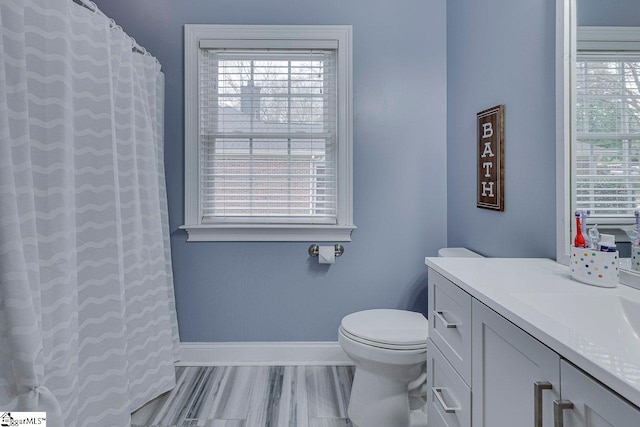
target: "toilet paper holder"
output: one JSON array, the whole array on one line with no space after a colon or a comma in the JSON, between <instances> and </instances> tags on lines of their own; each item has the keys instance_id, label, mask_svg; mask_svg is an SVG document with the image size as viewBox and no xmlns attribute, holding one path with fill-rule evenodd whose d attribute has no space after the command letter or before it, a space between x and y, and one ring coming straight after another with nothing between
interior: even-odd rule
<instances>
[{"instance_id":1,"label":"toilet paper holder","mask_svg":"<svg viewBox=\"0 0 640 427\"><path fill-rule=\"evenodd\" d=\"M311 244L308 250L309 255L313 257L317 257L319 254L319 245L317 244ZM335 252L335 256L337 257L341 256L344 252L344 247L340 244L335 244L334 247Z\"/></svg>"}]
</instances>

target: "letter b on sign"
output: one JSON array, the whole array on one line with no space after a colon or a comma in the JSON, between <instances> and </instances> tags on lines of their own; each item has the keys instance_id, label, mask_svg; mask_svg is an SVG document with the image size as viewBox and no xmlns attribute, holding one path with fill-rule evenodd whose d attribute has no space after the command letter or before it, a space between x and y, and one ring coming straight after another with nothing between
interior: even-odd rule
<instances>
[{"instance_id":1,"label":"letter b on sign","mask_svg":"<svg viewBox=\"0 0 640 427\"><path fill-rule=\"evenodd\" d=\"M482 138L489 138L493 136L493 127L491 122L487 122L489 123L484 123L482 124L483 130L483 134Z\"/></svg>"}]
</instances>

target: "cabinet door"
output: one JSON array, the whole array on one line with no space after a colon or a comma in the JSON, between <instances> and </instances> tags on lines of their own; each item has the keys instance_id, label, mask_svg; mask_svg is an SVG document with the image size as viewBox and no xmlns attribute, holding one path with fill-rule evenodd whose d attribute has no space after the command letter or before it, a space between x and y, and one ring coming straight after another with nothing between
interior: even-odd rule
<instances>
[{"instance_id":1,"label":"cabinet door","mask_svg":"<svg viewBox=\"0 0 640 427\"><path fill-rule=\"evenodd\" d=\"M640 425L640 411L637 407L633 406L612 392L608 389L565 361L561 362L561 378L562 388L561 392L563 400L573 403L573 409L565 409L562 413L565 427L628 427Z\"/></svg>"},{"instance_id":2,"label":"cabinet door","mask_svg":"<svg viewBox=\"0 0 640 427\"><path fill-rule=\"evenodd\" d=\"M474 298L472 309L472 426L477 427L524 427L553 426L553 401L560 398L560 359L557 354ZM540 391L541 413L541 424L535 425L535 407L536 395L534 386L535 382L549 382L551 388Z\"/></svg>"}]
</instances>

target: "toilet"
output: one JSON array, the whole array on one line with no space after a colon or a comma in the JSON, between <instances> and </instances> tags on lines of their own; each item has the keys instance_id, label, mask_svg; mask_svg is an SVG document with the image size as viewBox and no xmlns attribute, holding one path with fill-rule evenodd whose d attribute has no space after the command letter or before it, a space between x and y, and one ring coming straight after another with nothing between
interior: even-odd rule
<instances>
[{"instance_id":1,"label":"toilet","mask_svg":"<svg viewBox=\"0 0 640 427\"><path fill-rule=\"evenodd\" d=\"M426 415L417 408L409 408L409 384L420 378L425 368L428 331L428 322L422 314L408 311L388 309L375 309L353 313L343 318L339 331L339 343L343 350L356 366L347 415L356 427L421 427L426 426ZM411 418L424 418L423 424L412 422ZM423 384L415 384L415 390Z\"/></svg>"},{"instance_id":2,"label":"toilet","mask_svg":"<svg viewBox=\"0 0 640 427\"><path fill-rule=\"evenodd\" d=\"M339 328L338 341L344 352L355 364L355 372L348 410L348 415L355 427L427 427L427 417L422 408L426 402L425 396L428 325L427 319L420 313L402 310L388 309L372 309L349 314L343 318ZM438 251L439 256L462 257L480 257L482 256L465 248L443 248Z\"/></svg>"}]
</instances>

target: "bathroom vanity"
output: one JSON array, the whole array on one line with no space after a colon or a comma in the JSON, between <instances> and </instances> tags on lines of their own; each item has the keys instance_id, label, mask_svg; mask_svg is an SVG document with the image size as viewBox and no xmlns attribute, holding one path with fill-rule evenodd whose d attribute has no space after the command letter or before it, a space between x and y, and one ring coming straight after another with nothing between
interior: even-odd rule
<instances>
[{"instance_id":1,"label":"bathroom vanity","mask_svg":"<svg viewBox=\"0 0 640 427\"><path fill-rule=\"evenodd\" d=\"M428 283L429 334L428 351L428 410L430 427L448 426L499 427L527 426L542 427L614 426L623 427L640 426L640 291L623 285L612 288L600 288L572 281L568 267L546 259L454 258L425 258L429 268Z\"/></svg>"}]
</instances>

